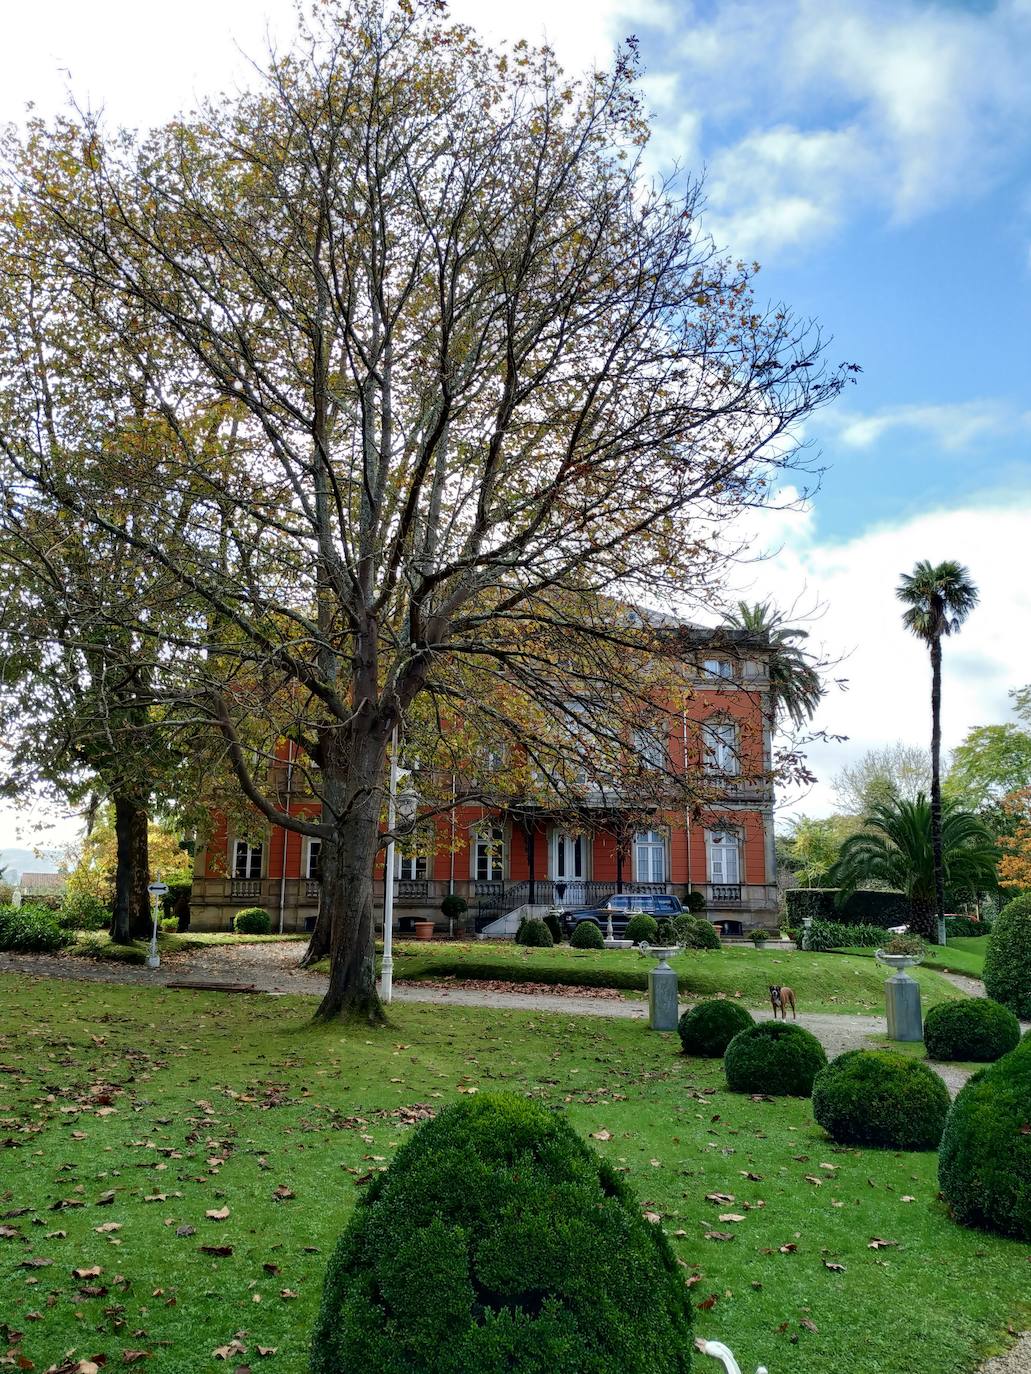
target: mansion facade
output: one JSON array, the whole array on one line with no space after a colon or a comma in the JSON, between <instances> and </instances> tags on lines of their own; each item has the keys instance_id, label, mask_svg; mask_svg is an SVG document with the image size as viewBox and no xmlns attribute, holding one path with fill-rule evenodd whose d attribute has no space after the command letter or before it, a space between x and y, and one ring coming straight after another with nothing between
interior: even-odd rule
<instances>
[{"instance_id":1,"label":"mansion facade","mask_svg":"<svg viewBox=\"0 0 1031 1374\"><path fill-rule=\"evenodd\" d=\"M763 646L744 631L693 631L696 647L685 663L692 689L680 718L671 717L666 752L672 768L696 774L704 801L677 813L655 807L653 816L627 821L612 798L589 798L575 811L529 807L511 809L468 804L435 819L436 840L426 854L396 855L393 875L395 928L404 935L417 920L433 919L441 933L450 930L439 906L449 892L465 897L469 909L462 924L470 933L517 909L594 905L614 893L701 893L710 919L730 935L775 922L778 899L774 838L770 691ZM313 929L319 904L319 840L269 824L262 838L238 836L216 819L209 841L196 849L190 923L197 930L229 930L237 910L258 905L270 914L273 931L298 932ZM298 816L318 815L312 798L290 798L288 784L283 806ZM377 913L382 916L385 876L382 850L377 865Z\"/></svg>"}]
</instances>

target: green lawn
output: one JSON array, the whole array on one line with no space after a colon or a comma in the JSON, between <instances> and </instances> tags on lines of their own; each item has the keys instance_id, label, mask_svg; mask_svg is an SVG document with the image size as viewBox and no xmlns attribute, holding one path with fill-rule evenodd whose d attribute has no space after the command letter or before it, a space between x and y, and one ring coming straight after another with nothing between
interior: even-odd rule
<instances>
[{"instance_id":1,"label":"green lawn","mask_svg":"<svg viewBox=\"0 0 1031 1374\"><path fill-rule=\"evenodd\" d=\"M984 961L988 942L987 937L951 937L944 947L932 945L928 946L921 968L951 972L977 978L983 978ZM848 947L843 952L851 955L870 958L874 958L874 950Z\"/></svg>"},{"instance_id":2,"label":"green lawn","mask_svg":"<svg viewBox=\"0 0 1031 1374\"><path fill-rule=\"evenodd\" d=\"M739 997L748 1006L769 1006L769 984L788 984L796 993L800 1011L883 1013L885 972L867 958L847 958L837 954L809 954L786 948L758 951L749 946L727 946L719 951L687 951L669 961L678 974L681 992L690 998L722 994ZM511 942L412 942L395 945L395 979L414 981L448 977L550 983L644 991L652 961L643 959L636 950L577 951L565 944L551 949L524 948ZM916 970L926 1005L962 995L932 970Z\"/></svg>"},{"instance_id":3,"label":"green lawn","mask_svg":"<svg viewBox=\"0 0 1031 1374\"><path fill-rule=\"evenodd\" d=\"M222 932L210 933L203 932L178 934L161 932L159 936L159 950L162 955L217 946L254 944L281 941L307 941L309 937L303 934L248 935ZM78 956L132 964L145 964L149 950L149 942L137 941L128 945L114 944L106 931L76 931L75 942L62 952Z\"/></svg>"},{"instance_id":4,"label":"green lawn","mask_svg":"<svg viewBox=\"0 0 1031 1374\"><path fill-rule=\"evenodd\" d=\"M327 1254L369 1175L388 1164L414 1107L439 1108L464 1090L513 1089L568 1111L574 1127L629 1175L644 1209L660 1214L693 1287L699 1332L729 1341L747 1371L761 1362L793 1374L890 1374L934 1368L936 1374L964 1374L1028 1317L1028 1247L954 1226L938 1200L935 1156L835 1149L813 1124L808 1101L754 1101L723 1092L720 1064L682 1058L675 1038L650 1033L640 1023L413 1005L397 1005L386 1030L312 1028L309 1005L300 1000L39 981L3 974L0 1117L0 1358L9 1346L40 1371L66 1360L104 1354L109 1368L121 1368L131 1350L151 1352L140 1366L155 1374L251 1367L277 1374L302 1374ZM215 1358L238 1334L246 1350ZM733 1195L733 1202L707 1202L713 1193Z\"/></svg>"}]
</instances>

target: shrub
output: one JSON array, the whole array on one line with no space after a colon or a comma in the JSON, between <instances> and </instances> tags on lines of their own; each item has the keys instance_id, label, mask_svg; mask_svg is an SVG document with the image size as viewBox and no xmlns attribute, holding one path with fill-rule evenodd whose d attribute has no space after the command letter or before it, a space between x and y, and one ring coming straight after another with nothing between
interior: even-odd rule
<instances>
[{"instance_id":1,"label":"shrub","mask_svg":"<svg viewBox=\"0 0 1031 1374\"><path fill-rule=\"evenodd\" d=\"M93 894L81 890L65 894L58 916L58 922L64 930L82 930L95 931L105 929L110 925L112 912L109 907Z\"/></svg>"},{"instance_id":2,"label":"shrub","mask_svg":"<svg viewBox=\"0 0 1031 1374\"><path fill-rule=\"evenodd\" d=\"M922 1062L891 1051L852 1050L841 1055L817 1074L812 1090L813 1115L818 1123L840 1144L874 1146L908 1150L932 1150L938 1147L951 1101L943 1080Z\"/></svg>"},{"instance_id":3,"label":"shrub","mask_svg":"<svg viewBox=\"0 0 1031 1374\"><path fill-rule=\"evenodd\" d=\"M695 890L693 890L687 893L684 903L688 912L696 914L705 911L706 907L706 900L704 894Z\"/></svg>"},{"instance_id":4,"label":"shrub","mask_svg":"<svg viewBox=\"0 0 1031 1374\"><path fill-rule=\"evenodd\" d=\"M1008 902L994 922L986 953L983 978L988 995L1008 1008L1022 1019L1031 1019L1031 893L1025 893Z\"/></svg>"},{"instance_id":5,"label":"shrub","mask_svg":"<svg viewBox=\"0 0 1031 1374\"><path fill-rule=\"evenodd\" d=\"M767 941L771 938L771 934L764 926L757 926L748 931L749 938L757 945Z\"/></svg>"},{"instance_id":6,"label":"shrub","mask_svg":"<svg viewBox=\"0 0 1031 1374\"><path fill-rule=\"evenodd\" d=\"M821 952L848 947L869 948L875 949L884 946L888 937L884 927L873 925L855 925L815 920L810 927L800 932L805 944L805 949L811 952Z\"/></svg>"},{"instance_id":7,"label":"shrub","mask_svg":"<svg viewBox=\"0 0 1031 1374\"><path fill-rule=\"evenodd\" d=\"M643 941L652 944L656 943L658 932L658 923L654 917L645 913L634 913L628 920L625 932L625 938L631 940L635 945Z\"/></svg>"},{"instance_id":8,"label":"shrub","mask_svg":"<svg viewBox=\"0 0 1031 1374\"><path fill-rule=\"evenodd\" d=\"M699 1003L681 1015L678 1029L684 1053L704 1057L722 1057L732 1039L740 1032L754 1025L754 1019L749 1011L738 1002L720 999L711 999Z\"/></svg>"},{"instance_id":9,"label":"shrub","mask_svg":"<svg viewBox=\"0 0 1031 1374\"><path fill-rule=\"evenodd\" d=\"M254 907L240 910L234 917L233 927L237 934L269 934L271 930L271 920L269 914L262 908Z\"/></svg>"},{"instance_id":10,"label":"shrub","mask_svg":"<svg viewBox=\"0 0 1031 1374\"><path fill-rule=\"evenodd\" d=\"M544 923L548 929L552 937L552 943L555 945L562 943L563 934L560 920L558 914L554 911L548 911L543 918Z\"/></svg>"},{"instance_id":11,"label":"shrub","mask_svg":"<svg viewBox=\"0 0 1031 1374\"><path fill-rule=\"evenodd\" d=\"M661 1227L647 1223L626 1180L581 1140L562 1116L516 1096L487 1095L454 1104L409 1135L388 1169L365 1189L328 1264L311 1353L310 1374L342 1374L346 1371L412 1370L424 1374L536 1374L618 1370L623 1374L687 1374L691 1361L690 1306L681 1271Z\"/></svg>"},{"instance_id":12,"label":"shrub","mask_svg":"<svg viewBox=\"0 0 1031 1374\"><path fill-rule=\"evenodd\" d=\"M1021 1037L1020 1025L1016 1017L1009 1009L990 999L974 997L941 1003L929 1008L924 1023L924 1041L928 1057L938 1060L993 1062L1016 1047Z\"/></svg>"},{"instance_id":13,"label":"shrub","mask_svg":"<svg viewBox=\"0 0 1031 1374\"><path fill-rule=\"evenodd\" d=\"M551 948L554 943L551 932L543 919L535 917L522 919L515 938L516 943L528 947Z\"/></svg>"},{"instance_id":14,"label":"shrub","mask_svg":"<svg viewBox=\"0 0 1031 1374\"><path fill-rule=\"evenodd\" d=\"M678 942L695 949L721 949L720 937L712 923L706 917L680 916L674 923L677 933Z\"/></svg>"},{"instance_id":15,"label":"shrub","mask_svg":"<svg viewBox=\"0 0 1031 1374\"><path fill-rule=\"evenodd\" d=\"M458 920L468 912L468 904L465 898L455 893L450 893L445 895L440 904L440 909L444 917L448 920Z\"/></svg>"},{"instance_id":16,"label":"shrub","mask_svg":"<svg viewBox=\"0 0 1031 1374\"><path fill-rule=\"evenodd\" d=\"M985 937L989 935L991 930L990 924L982 919L978 921L967 917L959 916L946 916L945 921L946 933L947 937Z\"/></svg>"},{"instance_id":17,"label":"shrub","mask_svg":"<svg viewBox=\"0 0 1031 1374\"><path fill-rule=\"evenodd\" d=\"M804 918L810 917L815 921L836 921L841 923L878 925L883 928L910 923L912 913L909 901L903 893L858 889L838 905L839 889L830 888L818 889L789 889L785 894L786 909L789 922L795 928L801 926Z\"/></svg>"},{"instance_id":18,"label":"shrub","mask_svg":"<svg viewBox=\"0 0 1031 1374\"><path fill-rule=\"evenodd\" d=\"M578 923L571 936L570 945L578 950L599 949L604 949L604 938L600 929L593 921L586 920Z\"/></svg>"},{"instance_id":19,"label":"shrub","mask_svg":"<svg viewBox=\"0 0 1031 1374\"><path fill-rule=\"evenodd\" d=\"M683 943L672 919L664 918L658 921L657 940L658 945L671 945Z\"/></svg>"},{"instance_id":20,"label":"shrub","mask_svg":"<svg viewBox=\"0 0 1031 1374\"><path fill-rule=\"evenodd\" d=\"M809 1097L815 1076L827 1063L826 1056L818 1040L800 1026L778 1022L764 1022L742 1031L732 1039L725 1052L724 1065L728 1086L732 1091Z\"/></svg>"},{"instance_id":21,"label":"shrub","mask_svg":"<svg viewBox=\"0 0 1031 1374\"><path fill-rule=\"evenodd\" d=\"M55 913L37 905L27 903L20 908L8 907L0 908L0 949L18 952L53 952L59 950L71 942L69 934L60 927Z\"/></svg>"},{"instance_id":22,"label":"shrub","mask_svg":"<svg viewBox=\"0 0 1031 1374\"><path fill-rule=\"evenodd\" d=\"M1031 1132L1027 1129L1031 1112L1031 1040L1025 1039L1017 1049L971 1078L958 1095L948 1115L939 1153L939 1182L944 1198L957 1221L1031 1241Z\"/></svg>"}]
</instances>

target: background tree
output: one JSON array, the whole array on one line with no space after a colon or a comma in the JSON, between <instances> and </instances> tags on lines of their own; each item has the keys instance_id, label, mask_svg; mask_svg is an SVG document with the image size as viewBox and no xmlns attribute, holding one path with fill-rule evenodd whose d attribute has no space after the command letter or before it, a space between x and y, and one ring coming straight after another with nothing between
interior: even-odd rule
<instances>
[{"instance_id":1,"label":"background tree","mask_svg":"<svg viewBox=\"0 0 1031 1374\"><path fill-rule=\"evenodd\" d=\"M269 61L260 90L220 100L143 138L107 137L94 119L69 119L8 150L7 256L45 264L79 329L103 341L137 383L93 409L73 365L58 395L40 400L37 359L0 337L7 403L0 429L6 499L20 509L48 494L85 525L122 540L145 569L159 569L183 595L184 623L169 637L137 618L155 699L184 721L219 730L246 799L268 820L319 838L331 975L319 1014L376 1016L371 877L380 836L385 752L393 730L435 732L434 757L455 718L478 737L512 744L530 791L575 805L613 773L665 667L682 663L686 644L675 623L630 609L637 602L681 609L707 597L723 566L722 524L768 493L772 469L792 464L791 427L838 392L846 373L821 370L819 336L780 307L758 307L746 268L720 258L698 230L696 186L647 184L639 157L648 132L640 112L632 46L609 70L571 81L545 49L495 54L431 5L323 5L290 54ZM177 441L126 475L102 459L113 412L161 421ZM322 818L288 815L277 792L274 741L291 738ZM55 471L50 443L34 419L49 404L62 449L78 461ZM127 521L118 499L126 481L149 490L143 521ZM236 433L231 467L210 460ZM660 769L687 802L689 781ZM215 438L196 425L212 416Z\"/></svg>"},{"instance_id":2,"label":"background tree","mask_svg":"<svg viewBox=\"0 0 1031 1374\"><path fill-rule=\"evenodd\" d=\"M941 679L942 639L958 631L978 601L978 592L966 568L954 560L948 560L936 565L924 560L916 564L912 573L903 574L896 594L907 608L903 615L903 624L929 647L932 675L931 700L931 783L930 800L938 942L945 943L944 909L945 901L945 882L942 849L941 746Z\"/></svg>"},{"instance_id":3,"label":"background tree","mask_svg":"<svg viewBox=\"0 0 1031 1374\"><path fill-rule=\"evenodd\" d=\"M829 872L838 858L843 842L856 830L856 821L850 817L833 816L822 818L799 816L792 819L785 834L778 837L778 863L796 876L799 886L809 888L826 886Z\"/></svg>"},{"instance_id":4,"label":"background tree","mask_svg":"<svg viewBox=\"0 0 1031 1374\"><path fill-rule=\"evenodd\" d=\"M846 839L826 881L841 890L842 900L860 887L872 884L905 893L911 904L913 929L931 939L936 933L936 918L938 873L935 857L931 805L922 793L914 802L896 799L873 805L859 832ZM979 891L995 888L997 853L991 835L977 817L946 800L942 808L940 846L945 883L951 894L973 899Z\"/></svg>"},{"instance_id":5,"label":"background tree","mask_svg":"<svg viewBox=\"0 0 1031 1374\"><path fill-rule=\"evenodd\" d=\"M833 786L838 804L844 814L864 818L877 803L887 803L895 798L913 802L920 793L929 794L931 779L931 756L928 750L907 744L900 740L884 747L868 750L853 764L843 767L833 778Z\"/></svg>"}]
</instances>

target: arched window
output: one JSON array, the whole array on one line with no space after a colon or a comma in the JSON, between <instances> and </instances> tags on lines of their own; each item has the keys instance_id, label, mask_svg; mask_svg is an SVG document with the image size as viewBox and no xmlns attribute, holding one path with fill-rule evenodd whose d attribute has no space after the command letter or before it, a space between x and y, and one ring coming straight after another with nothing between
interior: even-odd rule
<instances>
[{"instance_id":1,"label":"arched window","mask_svg":"<svg viewBox=\"0 0 1031 1374\"><path fill-rule=\"evenodd\" d=\"M702 729L703 759L705 771L712 774L735 775L739 772L738 730L734 722L721 718L712 718L704 723Z\"/></svg>"},{"instance_id":2,"label":"arched window","mask_svg":"<svg viewBox=\"0 0 1031 1374\"><path fill-rule=\"evenodd\" d=\"M740 838L738 832L729 830L711 831L708 838L709 881L714 884L722 884L737 885L741 883Z\"/></svg>"},{"instance_id":3,"label":"arched window","mask_svg":"<svg viewBox=\"0 0 1031 1374\"><path fill-rule=\"evenodd\" d=\"M473 876L478 881L499 881L503 879L504 857L504 833L502 828L497 826L477 829L474 843L473 864Z\"/></svg>"},{"instance_id":4,"label":"arched window","mask_svg":"<svg viewBox=\"0 0 1031 1374\"><path fill-rule=\"evenodd\" d=\"M634 881L641 883L666 883L666 838L661 832L653 830L636 833L634 840L633 850L634 858Z\"/></svg>"}]
</instances>

